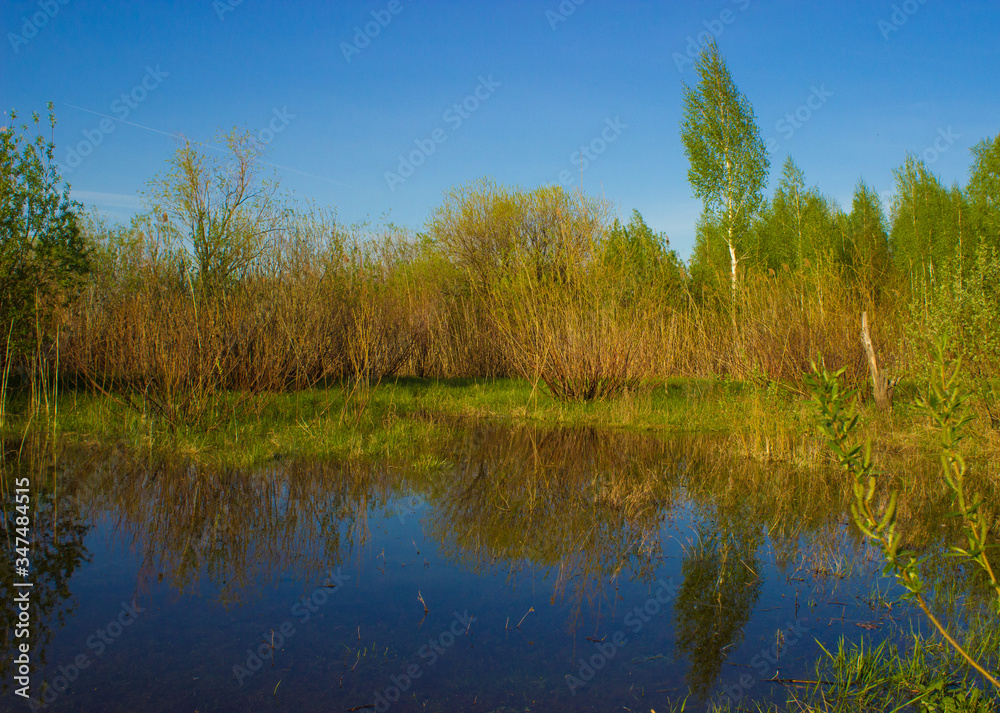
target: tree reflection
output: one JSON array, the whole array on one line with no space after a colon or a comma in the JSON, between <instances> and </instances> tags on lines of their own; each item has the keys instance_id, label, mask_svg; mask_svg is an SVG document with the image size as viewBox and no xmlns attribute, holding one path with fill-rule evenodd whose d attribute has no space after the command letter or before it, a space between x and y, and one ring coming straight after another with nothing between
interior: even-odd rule
<instances>
[{"instance_id":1,"label":"tree reflection","mask_svg":"<svg viewBox=\"0 0 1000 713\"><path fill-rule=\"evenodd\" d=\"M89 561L90 556L84 545L84 538L91 527L81 518L73 502L64 502L57 494L61 471L49 461L33 467L22 466L17 454L5 448L0 463L0 494L6 555L0 559L0 619L3 629L3 644L0 650L0 674L3 680L3 691L6 695L12 681L13 664L19 642L29 642L33 671L46 662L46 649L55 630L63 626L67 617L74 613L76 604L69 587L70 580L81 564ZM30 568L27 580L34 583L30 590L31 616L30 638L17 638L15 634L19 611L14 599L18 592L13 583L25 581L25 577L17 576L14 568L18 510L15 496L16 482L21 477L29 481L31 522L29 529L30 546L29 550Z\"/></svg>"},{"instance_id":2,"label":"tree reflection","mask_svg":"<svg viewBox=\"0 0 1000 713\"><path fill-rule=\"evenodd\" d=\"M728 653L740 643L746 625L759 598L763 580L757 575L761 568L756 554L763 540L761 528L749 520L717 521L708 518L698 526L696 542L686 551L682 567L683 578L674 611L678 653L686 656L690 666L687 677L689 687L694 694L704 700L717 679Z\"/></svg>"},{"instance_id":3,"label":"tree reflection","mask_svg":"<svg viewBox=\"0 0 1000 713\"><path fill-rule=\"evenodd\" d=\"M555 574L553 598L571 593L578 604L601 595L604 583L623 575L628 579L651 580L662 553L660 534L664 514L669 511L677 495L672 472L677 457L660 441L629 434L584 429L543 431L525 428L479 427L457 446L456 465L426 524L446 558L478 573L502 566L513 572L524 566L550 568Z\"/></svg>"},{"instance_id":4,"label":"tree reflection","mask_svg":"<svg viewBox=\"0 0 1000 713\"><path fill-rule=\"evenodd\" d=\"M386 466L322 463L290 463L254 471L209 468L178 460L147 461L120 455L111 466L89 474L87 507L93 518L112 511L119 520L116 537L141 555L140 583L164 579L181 592L205 580L218 588L222 603L236 602L292 570L308 584L317 581L350 556L353 547L366 541L368 510L382 506L395 490L396 478Z\"/></svg>"},{"instance_id":5,"label":"tree reflection","mask_svg":"<svg viewBox=\"0 0 1000 713\"><path fill-rule=\"evenodd\" d=\"M765 531L778 565L801 566L835 569L856 538L843 525L843 488L835 473L817 476L786 465L761 465L732 457L719 437L672 435L669 439L612 430L516 428L479 422L458 427L428 460L440 465L422 470L389 463L276 462L250 471L197 465L189 459L103 449L32 460L31 475L35 511L33 556L38 629L32 648L39 652L74 606L68 582L88 557L82 541L93 523L115 543L132 548L141 562L138 588L161 580L180 592L210 582L224 604L240 602L288 575L309 586L349 559L368 541L369 516L382 525L405 496L425 505L420 523L446 560L471 572L514 575L529 570L551 577L553 598L569 599L574 626L588 602L594 614L619 582L652 582L661 566L672 517L696 528L695 543L682 554L683 583L673 604L677 654L687 659L689 688L704 699L717 680L726 657L739 645L762 589L760 560ZM9 686L14 621L12 557L0 561L5 647L0 670ZM10 482L17 469L4 461L2 501L6 536L13 543L14 514Z\"/></svg>"}]
</instances>

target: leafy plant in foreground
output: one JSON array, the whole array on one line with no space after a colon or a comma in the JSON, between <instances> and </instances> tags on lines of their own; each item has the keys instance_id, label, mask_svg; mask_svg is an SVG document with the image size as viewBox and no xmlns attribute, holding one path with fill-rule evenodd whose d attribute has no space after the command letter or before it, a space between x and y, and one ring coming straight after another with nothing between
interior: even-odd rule
<instances>
[{"instance_id":1,"label":"leafy plant in foreground","mask_svg":"<svg viewBox=\"0 0 1000 713\"><path fill-rule=\"evenodd\" d=\"M971 666L1000 691L1000 681L969 655L932 612L923 594L924 584L919 571L921 561L913 551L901 548L901 535L896 526L897 493L893 492L884 506L875 505L877 477L871 458L871 441L863 447L851 443L851 434L859 422L859 414L849 404L853 393L842 389L838 380L844 369L832 373L814 363L809 380L813 400L819 411L819 427L836 459L852 478L854 501L851 506L852 518L861 531L881 549L886 562L884 573L894 575L945 640ZM967 495L965 488L966 464L958 450L963 428L969 421L966 404L969 397L957 385L960 363L949 369L945 362L945 348L939 344L936 373L927 395L918 399L918 406L929 414L941 430L941 455L943 476L951 491L956 510L953 515L960 518L969 547L952 547L952 554L972 560L984 570L997 593L997 604L1000 608L1000 585L986 555L989 530L987 521L981 512L983 501L979 494Z\"/></svg>"}]
</instances>

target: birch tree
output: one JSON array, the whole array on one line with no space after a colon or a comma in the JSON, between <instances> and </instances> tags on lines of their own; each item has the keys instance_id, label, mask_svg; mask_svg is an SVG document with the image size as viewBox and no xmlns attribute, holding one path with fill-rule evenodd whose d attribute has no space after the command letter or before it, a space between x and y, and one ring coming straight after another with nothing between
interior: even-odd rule
<instances>
[{"instance_id":1,"label":"birch tree","mask_svg":"<svg viewBox=\"0 0 1000 713\"><path fill-rule=\"evenodd\" d=\"M936 175L932 173L925 162L911 154L906 157L904 165L893 171L896 179L895 196L892 206L892 226L889 239L891 256L900 275L908 276L911 283L928 279L932 271L943 268L946 262L958 252L960 236L959 205Z\"/></svg>"},{"instance_id":2,"label":"birch tree","mask_svg":"<svg viewBox=\"0 0 1000 713\"><path fill-rule=\"evenodd\" d=\"M1000 134L992 139L985 139L975 145L972 149L974 159L967 191L975 214L976 231L980 240L995 248L1000 248Z\"/></svg>"},{"instance_id":3,"label":"birch tree","mask_svg":"<svg viewBox=\"0 0 1000 713\"><path fill-rule=\"evenodd\" d=\"M752 234L751 219L761 205L769 167L769 159L750 102L737 88L714 40L707 43L695 64L699 80L697 86L683 86L684 109L681 136L690 165L688 176L696 197L703 199L706 216L718 224L730 258L730 277L734 303L736 299L738 262L747 252L747 242Z\"/></svg>"}]
</instances>

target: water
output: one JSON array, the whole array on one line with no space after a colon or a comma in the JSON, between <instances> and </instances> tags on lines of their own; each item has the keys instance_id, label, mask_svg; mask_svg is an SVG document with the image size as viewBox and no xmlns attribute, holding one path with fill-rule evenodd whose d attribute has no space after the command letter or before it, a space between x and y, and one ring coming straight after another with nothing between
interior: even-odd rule
<instances>
[{"instance_id":1,"label":"water","mask_svg":"<svg viewBox=\"0 0 1000 713\"><path fill-rule=\"evenodd\" d=\"M710 702L785 701L791 680L814 679L814 661L840 637L903 638L911 623L907 607L885 605L899 594L879 573L881 564L846 525L846 491L839 473L803 473L787 466L749 464L726 453L724 441L705 437L658 438L581 430L543 431L482 426L456 429L455 437L417 465L276 462L250 472L198 468L180 460L135 456L107 450L66 453L32 466L4 466L8 536L14 533L11 480L30 476L34 501L32 695L56 711L483 711L666 711L688 697L688 710L701 710ZM23 711L28 704L13 694L14 621L12 559L2 563L6 639L2 709Z\"/></svg>"}]
</instances>

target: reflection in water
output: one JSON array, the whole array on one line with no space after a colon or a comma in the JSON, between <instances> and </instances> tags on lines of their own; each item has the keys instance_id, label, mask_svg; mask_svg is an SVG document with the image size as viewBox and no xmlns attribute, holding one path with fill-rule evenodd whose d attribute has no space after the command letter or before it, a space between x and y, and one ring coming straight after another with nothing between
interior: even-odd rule
<instances>
[{"instance_id":1,"label":"reflection in water","mask_svg":"<svg viewBox=\"0 0 1000 713\"><path fill-rule=\"evenodd\" d=\"M447 559L478 573L502 566L512 571L522 565L551 568L555 574L554 597L571 586L578 602L586 595L598 595L602 583L623 576L630 580L650 581L663 551L660 536L663 515L671 509L677 494L674 462L663 443L634 436L596 432L592 430L543 432L486 427L458 445L455 467L434 499L437 506L429 519L429 530Z\"/></svg>"},{"instance_id":2,"label":"reflection in water","mask_svg":"<svg viewBox=\"0 0 1000 713\"><path fill-rule=\"evenodd\" d=\"M9 483L18 472L28 472L34 485L36 592L41 613L36 641L59 640L57 630L76 613L69 579L88 584L87 532L102 534L88 541L96 556L114 547L133 554L136 566L127 594L164 591L186 605L158 630L153 612L114 651L127 662L131 645L144 650L172 637L208 638L205 622L210 621L217 638L187 650L226 651L216 670L188 675L237 710L276 705L276 683L289 703L309 707L316 691L338 690L354 707L408 666L426 639L415 596L437 587L430 617L479 602L477 637L468 656L453 656L454 677L436 682L430 671L414 701L398 703L398 710L438 710L484 700L557 710L605 710L641 689L706 699L727 679L727 662L743 665L793 612L766 613L798 599L798 582L813 588L801 599L825 607L839 586L868 586L855 564L863 544L844 523L847 494L838 473L798 471L785 465L747 463L730 456L721 438L688 436L660 439L641 434L580 429L548 430L481 424L455 431L426 462L445 465L419 469L388 463L275 462L252 471L211 469L177 458L142 457L117 451L63 453L56 466L4 467L4 523L9 539L13 525ZM307 662L235 683L229 669L272 628L294 617L291 606L341 565L352 573L348 590L314 620L315 632L296 634L279 660ZM601 684L570 692L563 678L580 670L578 659L614 630L626 630L631 639L601 673ZM622 618L648 598L656 582L670 576L680 584L679 593L659 618L635 631ZM6 682L12 657L11 558L0 560L6 638L1 666ZM548 580L549 615L515 588L520 576ZM182 679L191 664L185 657L164 658L162 665ZM531 602L536 613L523 629L513 627ZM85 635L106 623L108 615L77 627ZM155 670L149 685L167 686L168 670ZM64 645L59 662L79 651L78 639ZM94 672L89 691L111 684ZM940 534L925 528L928 548ZM350 586L369 588L352 601ZM936 511L926 501L911 513ZM206 592L212 601L191 604ZM460 580L468 592L446 583ZM243 620L242 630L225 626Z\"/></svg>"},{"instance_id":3,"label":"reflection in water","mask_svg":"<svg viewBox=\"0 0 1000 713\"><path fill-rule=\"evenodd\" d=\"M196 467L189 462L135 459L118 454L109 467L96 470L78 485L86 492L87 512L93 518L113 513L118 540L141 553L143 582L166 580L181 593L205 581L217 588L222 603L238 602L293 571L310 585L351 556L352 548L365 544L370 509L382 508L401 483L389 466L313 463L289 463L253 471L223 470Z\"/></svg>"},{"instance_id":4,"label":"reflection in water","mask_svg":"<svg viewBox=\"0 0 1000 713\"><path fill-rule=\"evenodd\" d=\"M22 467L16 449L4 447L2 455L2 477L0 481L4 540L7 544L5 556L0 559L0 620L3 632L3 644L0 650L0 675L3 681L2 694L9 695L18 643L30 642L31 651L31 670L45 664L47 647L53 635L76 612L68 581L82 564L90 560L83 541L90 527L80 516L73 502L55 496L62 473L45 462L36 464L36 468ZM28 637L18 636L19 607L14 598L25 591L14 587L14 582L30 581L30 633ZM31 509L31 520L26 529L18 522L19 512L15 494L15 484L29 484ZM16 576L15 565L17 539L18 534L27 534L30 544L27 551L30 566L28 576Z\"/></svg>"},{"instance_id":5,"label":"reflection in water","mask_svg":"<svg viewBox=\"0 0 1000 713\"><path fill-rule=\"evenodd\" d=\"M728 652L738 645L760 595L762 583L757 553L763 539L760 529L732 522L725 523L725 530L708 520L699 525L696 543L684 555L683 580L675 607L675 622L678 652L686 655L690 663L688 680L691 691L701 699L706 699L719 674Z\"/></svg>"}]
</instances>

